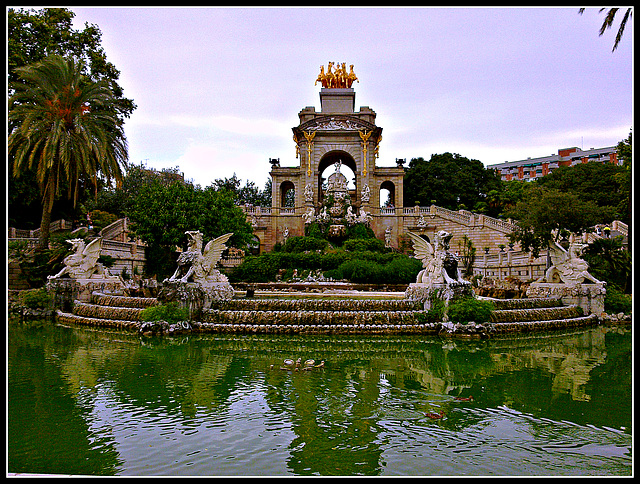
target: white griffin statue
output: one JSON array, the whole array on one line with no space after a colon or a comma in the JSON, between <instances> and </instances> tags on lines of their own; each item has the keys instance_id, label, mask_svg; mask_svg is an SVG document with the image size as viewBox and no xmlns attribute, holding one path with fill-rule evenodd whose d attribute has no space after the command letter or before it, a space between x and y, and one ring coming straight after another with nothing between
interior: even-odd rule
<instances>
[{"instance_id":1,"label":"white griffin statue","mask_svg":"<svg viewBox=\"0 0 640 484\"><path fill-rule=\"evenodd\" d=\"M435 245L433 245L419 235L409 231L408 233L413 242L414 253L414 257L422 262L424 269L418 274L416 283L429 285L436 284L443 284L468 283L463 280L458 267L457 258L452 254L448 252L450 240L453 236L442 229L435 234Z\"/></svg>"},{"instance_id":2,"label":"white griffin statue","mask_svg":"<svg viewBox=\"0 0 640 484\"><path fill-rule=\"evenodd\" d=\"M75 279L87 279L94 275L106 277L118 277L112 276L109 272L102 264L98 262L102 247L102 236L90 242L88 246L83 239L69 239L66 241L72 245L73 253L64 258L64 267L59 273L52 276L48 276L48 279L57 279L65 275Z\"/></svg>"},{"instance_id":3,"label":"white griffin statue","mask_svg":"<svg viewBox=\"0 0 640 484\"><path fill-rule=\"evenodd\" d=\"M179 256L177 261L178 267L175 272L168 281L193 282L202 284L218 282L226 282L227 278L216 269L217 264L221 258L223 251L227 248L225 244L234 233L228 233L210 241L206 245L202 251L203 239L203 234L199 231L187 231L186 233L189 239L188 244L188 249Z\"/></svg>"},{"instance_id":4,"label":"white griffin statue","mask_svg":"<svg viewBox=\"0 0 640 484\"><path fill-rule=\"evenodd\" d=\"M571 285L580 284L587 280L595 284L603 283L594 277L588 272L589 265L581 257L587 245L571 240L569 248L565 249L555 241L549 247L549 254L552 264L546 271L543 277L535 282L562 283Z\"/></svg>"}]
</instances>

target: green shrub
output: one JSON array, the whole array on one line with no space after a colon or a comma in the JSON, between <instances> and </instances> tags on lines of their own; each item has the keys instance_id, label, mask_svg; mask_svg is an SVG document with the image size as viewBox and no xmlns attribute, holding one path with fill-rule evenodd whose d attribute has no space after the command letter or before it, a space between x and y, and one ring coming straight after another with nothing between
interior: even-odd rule
<instances>
[{"instance_id":1,"label":"green shrub","mask_svg":"<svg viewBox=\"0 0 640 484\"><path fill-rule=\"evenodd\" d=\"M312 237L304 236L306 237L294 236L289 238L282 248L281 250L285 252L294 253L309 251L324 251L329 245L328 241L322 238Z\"/></svg>"},{"instance_id":2,"label":"green shrub","mask_svg":"<svg viewBox=\"0 0 640 484\"><path fill-rule=\"evenodd\" d=\"M415 314L416 321L421 324L440 322L444 319L445 306L445 302L441 299L434 295L432 295L431 298L430 309L423 313L420 312Z\"/></svg>"},{"instance_id":3,"label":"green shrub","mask_svg":"<svg viewBox=\"0 0 640 484\"><path fill-rule=\"evenodd\" d=\"M422 269L422 263L418 260L414 258L402 255L394 255L394 257L389 263L385 265L385 278L387 283L394 284L409 284L415 282L418 274Z\"/></svg>"},{"instance_id":4,"label":"green shrub","mask_svg":"<svg viewBox=\"0 0 640 484\"><path fill-rule=\"evenodd\" d=\"M141 317L142 321L165 321L171 324L189 320L189 313L188 309L179 307L177 303L171 302L166 304L145 308L141 313Z\"/></svg>"},{"instance_id":5,"label":"green shrub","mask_svg":"<svg viewBox=\"0 0 640 484\"><path fill-rule=\"evenodd\" d=\"M39 288L37 289L25 290L20 292L19 300L22 306L32 309L44 309L49 308L52 300L50 295L45 288Z\"/></svg>"},{"instance_id":6,"label":"green shrub","mask_svg":"<svg viewBox=\"0 0 640 484\"><path fill-rule=\"evenodd\" d=\"M478 323L482 323L490 321L491 312L494 310L494 306L491 302L478 299L471 297L464 297L450 303L447 312L449 321L456 323L466 324L472 321Z\"/></svg>"},{"instance_id":7,"label":"green shrub","mask_svg":"<svg viewBox=\"0 0 640 484\"><path fill-rule=\"evenodd\" d=\"M359 259L353 259L341 264L338 270L341 275L341 279L345 279L354 283L365 283L378 284L383 278L384 269L382 265L375 262Z\"/></svg>"},{"instance_id":8,"label":"green shrub","mask_svg":"<svg viewBox=\"0 0 640 484\"><path fill-rule=\"evenodd\" d=\"M615 285L606 286L606 292L604 302L604 308L606 313L613 314L621 313L631 314L632 308L632 298L631 294L625 294L620 288Z\"/></svg>"},{"instance_id":9,"label":"green shrub","mask_svg":"<svg viewBox=\"0 0 640 484\"><path fill-rule=\"evenodd\" d=\"M358 223L351 226L347 227L347 232L346 236L347 240L354 239L376 239L377 241L375 234L371 228L366 225L361 223Z\"/></svg>"},{"instance_id":10,"label":"green shrub","mask_svg":"<svg viewBox=\"0 0 640 484\"><path fill-rule=\"evenodd\" d=\"M324 238L324 235L322 227L317 223L312 223L305 226L305 234L307 237L316 238Z\"/></svg>"},{"instance_id":11,"label":"green shrub","mask_svg":"<svg viewBox=\"0 0 640 484\"><path fill-rule=\"evenodd\" d=\"M345 241L343 245L344 249L351 252L362 252L366 251L379 252L385 252L386 250L384 242L376 238L368 238L364 239L360 238L358 239L350 239Z\"/></svg>"},{"instance_id":12,"label":"green shrub","mask_svg":"<svg viewBox=\"0 0 640 484\"><path fill-rule=\"evenodd\" d=\"M279 273L295 269L299 271L322 271L326 277L338 280L347 280L357 283L384 284L406 284L414 282L418 273L422 267L420 261L408 256L385 251L383 242L376 239L355 239L347 241L344 248L328 250L328 241L313 237L292 237L279 252L274 251L256 256L248 256L229 276L230 282L274 282ZM325 247L321 252L320 247Z\"/></svg>"},{"instance_id":13,"label":"green shrub","mask_svg":"<svg viewBox=\"0 0 640 484\"><path fill-rule=\"evenodd\" d=\"M97 232L101 230L105 227L109 225L118 220L118 216L104 211L98 210L94 210L89 213L91 218L93 229Z\"/></svg>"},{"instance_id":14,"label":"green shrub","mask_svg":"<svg viewBox=\"0 0 640 484\"><path fill-rule=\"evenodd\" d=\"M352 258L344 262L336 269L325 272L325 276L335 279L343 279L355 283L382 284L406 284L414 282L418 273L422 267L420 262L415 259L404 256L389 254L392 257L379 257L379 255L371 252L357 253L357 257Z\"/></svg>"},{"instance_id":15,"label":"green shrub","mask_svg":"<svg viewBox=\"0 0 640 484\"><path fill-rule=\"evenodd\" d=\"M247 256L243 262L233 270L229 277L231 282L267 282L274 281L279 269L286 267L281 267L281 253L272 252L258 256Z\"/></svg>"}]
</instances>

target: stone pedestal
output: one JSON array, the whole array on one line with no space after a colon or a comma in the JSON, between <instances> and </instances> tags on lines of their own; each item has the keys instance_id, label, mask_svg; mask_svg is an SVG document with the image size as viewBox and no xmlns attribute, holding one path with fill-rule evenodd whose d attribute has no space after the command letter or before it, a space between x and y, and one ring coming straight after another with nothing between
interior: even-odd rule
<instances>
[{"instance_id":1,"label":"stone pedestal","mask_svg":"<svg viewBox=\"0 0 640 484\"><path fill-rule=\"evenodd\" d=\"M606 292L604 283L587 284L583 283L570 284L558 283L536 282L530 284L525 295L530 298L561 298L564 305L576 305L582 308L585 315L594 314L601 317L604 312L604 299Z\"/></svg>"},{"instance_id":2,"label":"stone pedestal","mask_svg":"<svg viewBox=\"0 0 640 484\"><path fill-rule=\"evenodd\" d=\"M320 92L321 109L323 113L341 113L350 114L354 113L355 105L355 92L353 88L323 88Z\"/></svg>"},{"instance_id":3,"label":"stone pedestal","mask_svg":"<svg viewBox=\"0 0 640 484\"><path fill-rule=\"evenodd\" d=\"M53 279L49 279L46 285L47 290L53 297L53 303L55 308L59 308L67 312L71 310L73 306L73 302L77 300L81 302L90 302L91 298L91 294L95 291L103 293L125 294L125 286L122 280L117 276L96 276L89 278L79 278L77 279L64 277Z\"/></svg>"},{"instance_id":4,"label":"stone pedestal","mask_svg":"<svg viewBox=\"0 0 640 484\"><path fill-rule=\"evenodd\" d=\"M158 293L158 300L162 302L177 302L180 307L184 307L189 309L190 318L197 316L201 310L211 308L214 301L233 299L234 289L228 281L202 284L193 282L186 282L165 280L161 288Z\"/></svg>"}]
</instances>

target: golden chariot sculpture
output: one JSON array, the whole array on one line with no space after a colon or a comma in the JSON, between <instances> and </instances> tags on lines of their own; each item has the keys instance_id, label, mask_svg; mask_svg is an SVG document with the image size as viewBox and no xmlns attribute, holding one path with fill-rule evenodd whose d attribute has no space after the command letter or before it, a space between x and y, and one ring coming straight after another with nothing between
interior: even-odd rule
<instances>
[{"instance_id":1,"label":"golden chariot sculpture","mask_svg":"<svg viewBox=\"0 0 640 484\"><path fill-rule=\"evenodd\" d=\"M353 63L350 67L349 73L346 69L346 63L339 63L329 62L325 73L324 66L320 66L320 72L315 83L321 82L322 88L351 88L354 81L359 82L359 81L353 70ZM333 70L335 64L335 72Z\"/></svg>"}]
</instances>

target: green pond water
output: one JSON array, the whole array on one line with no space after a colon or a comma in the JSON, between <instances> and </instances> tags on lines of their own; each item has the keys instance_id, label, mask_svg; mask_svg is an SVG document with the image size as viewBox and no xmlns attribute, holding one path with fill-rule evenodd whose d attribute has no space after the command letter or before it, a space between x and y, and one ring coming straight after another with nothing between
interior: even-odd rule
<instances>
[{"instance_id":1,"label":"green pond water","mask_svg":"<svg viewBox=\"0 0 640 484\"><path fill-rule=\"evenodd\" d=\"M631 326L600 326L578 331L473 341L401 336L194 335L153 339L130 334L59 326L52 322L38 321L8 324L7 473L144 476L285 476L289 475L478 476L612 476L632 474L632 349ZM326 366L309 371L280 370L286 358L324 360ZM444 417L434 420L426 414L442 412Z\"/></svg>"}]
</instances>

